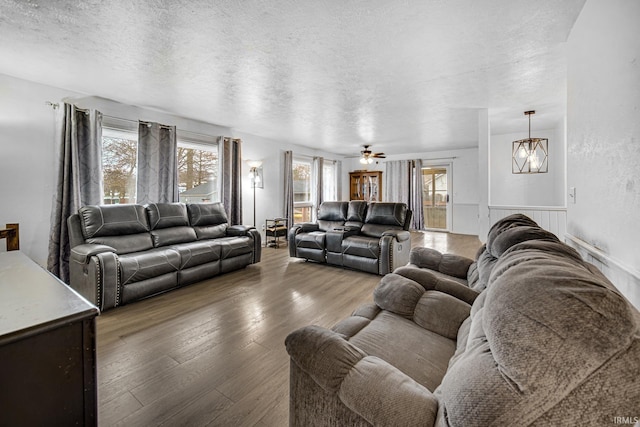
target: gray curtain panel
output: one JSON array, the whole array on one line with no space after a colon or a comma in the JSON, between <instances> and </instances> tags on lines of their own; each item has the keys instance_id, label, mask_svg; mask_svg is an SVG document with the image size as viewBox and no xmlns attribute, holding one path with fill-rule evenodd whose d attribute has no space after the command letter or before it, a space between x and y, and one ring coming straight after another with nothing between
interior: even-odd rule
<instances>
[{"instance_id":1,"label":"gray curtain panel","mask_svg":"<svg viewBox=\"0 0 640 427\"><path fill-rule=\"evenodd\" d=\"M101 163L102 153L102 116L97 110L83 110L66 103L58 111L56 122L57 137L55 142L59 153L56 166L57 178L52 207L50 232L48 250L47 269L66 283L69 283L69 239L67 225L67 218L86 205L102 204L103 182Z\"/></svg>"},{"instance_id":2,"label":"gray curtain panel","mask_svg":"<svg viewBox=\"0 0 640 427\"><path fill-rule=\"evenodd\" d=\"M411 209L413 213L411 227L413 229L420 230L424 228L423 196L422 161L419 159L413 161L413 180L411 200L409 208Z\"/></svg>"},{"instance_id":3,"label":"gray curtain panel","mask_svg":"<svg viewBox=\"0 0 640 427\"><path fill-rule=\"evenodd\" d=\"M294 200L293 177L293 151L284 151L284 210L283 208L284 216L288 221L288 227L291 227L294 223Z\"/></svg>"},{"instance_id":4,"label":"gray curtain panel","mask_svg":"<svg viewBox=\"0 0 640 427\"><path fill-rule=\"evenodd\" d=\"M314 222L317 220L317 214L320 206L323 201L323 169L324 161L323 157L314 157L313 160L312 190L312 194L314 206L312 218Z\"/></svg>"},{"instance_id":5,"label":"gray curtain panel","mask_svg":"<svg viewBox=\"0 0 640 427\"><path fill-rule=\"evenodd\" d=\"M411 229L424 229L424 221L422 205L423 204L422 187L422 160L403 160L401 161L390 161L385 163L386 167L385 191L386 195L386 201L406 203L408 207L413 213Z\"/></svg>"},{"instance_id":6,"label":"gray curtain panel","mask_svg":"<svg viewBox=\"0 0 640 427\"><path fill-rule=\"evenodd\" d=\"M241 148L241 140L224 137L220 137L218 143L220 170L220 187L221 201L224 207L230 224L235 225L242 224L243 220L241 175L242 171Z\"/></svg>"},{"instance_id":7,"label":"gray curtain panel","mask_svg":"<svg viewBox=\"0 0 640 427\"><path fill-rule=\"evenodd\" d=\"M336 200L342 200L342 163L339 159L337 162L336 160L336 186L337 184Z\"/></svg>"},{"instance_id":8,"label":"gray curtain panel","mask_svg":"<svg viewBox=\"0 0 640 427\"><path fill-rule=\"evenodd\" d=\"M176 133L176 126L167 126L149 122L140 121L138 129L137 189L136 200L137 204L178 202L177 148Z\"/></svg>"},{"instance_id":9,"label":"gray curtain panel","mask_svg":"<svg viewBox=\"0 0 640 427\"><path fill-rule=\"evenodd\" d=\"M405 203L410 207L410 203L412 180L412 161L408 160L403 160L399 161L391 161L385 162L386 167L385 176L386 174L385 185L385 201L390 202L400 202Z\"/></svg>"}]
</instances>

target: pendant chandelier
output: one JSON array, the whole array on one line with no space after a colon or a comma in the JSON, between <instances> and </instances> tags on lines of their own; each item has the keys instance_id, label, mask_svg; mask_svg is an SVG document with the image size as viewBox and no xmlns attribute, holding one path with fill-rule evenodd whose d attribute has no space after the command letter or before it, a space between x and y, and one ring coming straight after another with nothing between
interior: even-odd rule
<instances>
[{"instance_id":1,"label":"pendant chandelier","mask_svg":"<svg viewBox=\"0 0 640 427\"><path fill-rule=\"evenodd\" d=\"M515 141L512 142L512 174L523 174L548 173L548 138L531 138L531 115L535 114L535 111L526 111L523 113L529 117L529 138Z\"/></svg>"}]
</instances>

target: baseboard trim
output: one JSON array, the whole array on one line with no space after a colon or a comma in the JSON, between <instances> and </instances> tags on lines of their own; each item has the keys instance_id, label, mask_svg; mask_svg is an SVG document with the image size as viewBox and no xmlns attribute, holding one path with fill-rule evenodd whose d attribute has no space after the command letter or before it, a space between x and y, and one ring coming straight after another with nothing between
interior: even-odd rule
<instances>
[{"instance_id":1,"label":"baseboard trim","mask_svg":"<svg viewBox=\"0 0 640 427\"><path fill-rule=\"evenodd\" d=\"M619 260L611 256L600 249L569 233L565 233L565 242L578 251L585 260L595 265L620 291L636 308L640 309L640 271L627 265Z\"/></svg>"}]
</instances>

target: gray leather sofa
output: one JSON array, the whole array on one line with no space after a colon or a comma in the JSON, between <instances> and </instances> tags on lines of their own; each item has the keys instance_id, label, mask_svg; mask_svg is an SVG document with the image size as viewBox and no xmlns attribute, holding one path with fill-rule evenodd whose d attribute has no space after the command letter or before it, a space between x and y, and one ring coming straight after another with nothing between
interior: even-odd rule
<instances>
[{"instance_id":1,"label":"gray leather sofa","mask_svg":"<svg viewBox=\"0 0 640 427\"><path fill-rule=\"evenodd\" d=\"M632 420L640 414L640 314L594 266L582 260L578 253L527 218L519 215L501 220L492 227L486 243L474 261L433 251L414 250L411 264L383 277L374 292L374 303L365 304L330 330L316 326L304 327L288 335L285 344L290 357L290 426L513 426L610 425L623 418Z\"/></svg>"},{"instance_id":2,"label":"gray leather sofa","mask_svg":"<svg viewBox=\"0 0 640 427\"><path fill-rule=\"evenodd\" d=\"M322 203L319 209L317 222L296 224L290 228L288 239L290 256L368 272L381 275L387 274L399 266L408 264L411 245L409 229L412 213L404 203L369 203L362 201L333 201Z\"/></svg>"},{"instance_id":3,"label":"gray leather sofa","mask_svg":"<svg viewBox=\"0 0 640 427\"><path fill-rule=\"evenodd\" d=\"M85 206L68 219L71 252L70 257L70 286L102 310L108 309L193 283L258 262L261 256L261 237L256 228L238 225L229 226L223 206L219 203L203 204L155 203L144 206L134 204L126 205Z\"/></svg>"}]
</instances>

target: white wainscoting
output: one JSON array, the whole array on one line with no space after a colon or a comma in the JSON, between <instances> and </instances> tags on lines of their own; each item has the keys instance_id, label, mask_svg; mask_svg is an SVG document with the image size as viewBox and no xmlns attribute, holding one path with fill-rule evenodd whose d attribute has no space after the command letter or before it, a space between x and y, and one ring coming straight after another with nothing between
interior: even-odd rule
<instances>
[{"instance_id":1,"label":"white wainscoting","mask_svg":"<svg viewBox=\"0 0 640 427\"><path fill-rule=\"evenodd\" d=\"M521 213L531 218L542 228L553 233L563 242L565 238L567 218L566 207L540 207L506 206L489 206L491 226L499 220L512 214Z\"/></svg>"},{"instance_id":2,"label":"white wainscoting","mask_svg":"<svg viewBox=\"0 0 640 427\"><path fill-rule=\"evenodd\" d=\"M597 267L616 287L634 306L640 310L640 271L626 265L599 249L593 246L579 238L567 233L564 240L567 244L575 249L579 252L583 259Z\"/></svg>"}]
</instances>

